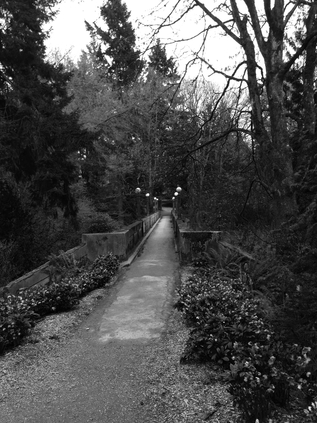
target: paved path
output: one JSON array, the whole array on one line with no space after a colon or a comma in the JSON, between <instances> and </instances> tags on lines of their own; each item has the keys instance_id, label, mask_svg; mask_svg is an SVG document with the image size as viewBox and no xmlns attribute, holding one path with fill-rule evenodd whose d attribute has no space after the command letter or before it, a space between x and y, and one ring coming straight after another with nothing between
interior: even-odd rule
<instances>
[{"instance_id":1,"label":"paved path","mask_svg":"<svg viewBox=\"0 0 317 423\"><path fill-rule=\"evenodd\" d=\"M145 245L144 251L140 257L136 259L123 277L124 283L117 297L111 306L105 313L102 318L99 330L99 341L104 342L111 340L118 340L147 339L159 337L164 326L166 306L169 302L169 294L173 286L175 273L177 266L173 249L171 224L169 216L163 216L157 227L153 231Z\"/></svg>"},{"instance_id":2,"label":"paved path","mask_svg":"<svg viewBox=\"0 0 317 423\"><path fill-rule=\"evenodd\" d=\"M172 224L168 215L164 215L154 229L139 255L130 266L124 270L110 297L102 300L100 306L89 316L75 336L57 354L48 359L45 370L30 369L30 372L39 372L23 382L26 389L20 389L17 397L8 400L4 407L0 407L0 422L13 423L88 423L148 423L155 422L155 410L150 410L144 403L144 388L148 382L148 374L151 370L142 366L144 357L163 333L175 280L178 274L178 262L174 247Z\"/></svg>"}]
</instances>

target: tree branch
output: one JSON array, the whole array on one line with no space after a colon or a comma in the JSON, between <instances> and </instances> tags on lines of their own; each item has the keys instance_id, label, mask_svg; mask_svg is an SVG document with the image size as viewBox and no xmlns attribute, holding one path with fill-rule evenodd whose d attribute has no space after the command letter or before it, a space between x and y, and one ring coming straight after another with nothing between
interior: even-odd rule
<instances>
[{"instance_id":1,"label":"tree branch","mask_svg":"<svg viewBox=\"0 0 317 423\"><path fill-rule=\"evenodd\" d=\"M315 30L308 36L306 38L301 46L291 58L289 61L284 64L280 72L279 73L279 78L283 79L291 67L304 51L307 47L311 41L311 40L317 36L317 30Z\"/></svg>"},{"instance_id":2,"label":"tree branch","mask_svg":"<svg viewBox=\"0 0 317 423\"><path fill-rule=\"evenodd\" d=\"M194 1L204 12L207 16L208 16L215 22L233 39L240 45L242 45L242 42L240 38L233 32L216 16L200 1L198 0L194 0Z\"/></svg>"},{"instance_id":3,"label":"tree branch","mask_svg":"<svg viewBox=\"0 0 317 423\"><path fill-rule=\"evenodd\" d=\"M197 55L195 56L204 63L215 73L219 74L223 76L227 79L233 80L239 82L243 82L248 83L248 81L246 79L242 78L238 78L234 76L234 75L241 66L246 63L245 61L241 62L235 69L234 73L232 75L228 75L228 74L222 71L216 69L205 59L204 58Z\"/></svg>"},{"instance_id":4,"label":"tree branch","mask_svg":"<svg viewBox=\"0 0 317 423\"><path fill-rule=\"evenodd\" d=\"M255 6L254 0L245 0L245 2L249 11L255 36L260 50L263 56L267 55L266 54L266 43L263 36L260 23L259 20L258 13ZM265 0L264 2L266 5L267 1ZM269 21L269 16L268 19Z\"/></svg>"},{"instance_id":5,"label":"tree branch","mask_svg":"<svg viewBox=\"0 0 317 423\"><path fill-rule=\"evenodd\" d=\"M244 128L240 128L236 127L237 128L231 128L226 131L223 132L219 135L211 139L188 152L187 153L185 157L187 157L194 152L195 152L202 149L211 144L214 143L227 136L231 133L235 133L239 132L244 133L253 137L254 133L251 131Z\"/></svg>"},{"instance_id":6,"label":"tree branch","mask_svg":"<svg viewBox=\"0 0 317 423\"><path fill-rule=\"evenodd\" d=\"M302 3L302 0L297 0L294 5L290 11L286 16L284 20L284 29L285 29L288 22L294 13L300 3Z\"/></svg>"}]
</instances>

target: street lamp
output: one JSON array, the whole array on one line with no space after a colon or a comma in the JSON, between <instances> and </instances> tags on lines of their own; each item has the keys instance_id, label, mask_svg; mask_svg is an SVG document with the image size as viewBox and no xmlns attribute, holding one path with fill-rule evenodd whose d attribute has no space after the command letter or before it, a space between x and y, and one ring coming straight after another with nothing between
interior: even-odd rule
<instances>
[{"instance_id":1,"label":"street lamp","mask_svg":"<svg viewBox=\"0 0 317 423\"><path fill-rule=\"evenodd\" d=\"M177 210L175 210L176 212L176 217L178 217L178 196L179 194L176 190L174 193L175 201L176 205L175 203L176 207L174 208Z\"/></svg>"},{"instance_id":2,"label":"street lamp","mask_svg":"<svg viewBox=\"0 0 317 423\"><path fill-rule=\"evenodd\" d=\"M174 213L175 203L175 198L173 195L172 199L173 211Z\"/></svg>"},{"instance_id":3,"label":"street lamp","mask_svg":"<svg viewBox=\"0 0 317 423\"><path fill-rule=\"evenodd\" d=\"M147 215L149 215L150 203L150 193L146 193L147 203Z\"/></svg>"},{"instance_id":4,"label":"street lamp","mask_svg":"<svg viewBox=\"0 0 317 423\"><path fill-rule=\"evenodd\" d=\"M155 213L158 209L158 206L157 208L158 204L158 198L156 197L154 197L154 207Z\"/></svg>"},{"instance_id":5,"label":"street lamp","mask_svg":"<svg viewBox=\"0 0 317 423\"><path fill-rule=\"evenodd\" d=\"M138 186L135 190L135 191L137 198L137 219L141 218L140 217L140 196L141 190Z\"/></svg>"},{"instance_id":6,"label":"street lamp","mask_svg":"<svg viewBox=\"0 0 317 423\"><path fill-rule=\"evenodd\" d=\"M177 216L180 217L181 211L181 197L180 195L182 191L182 188L178 185L176 189L177 194L179 194L179 196L177 200Z\"/></svg>"}]
</instances>

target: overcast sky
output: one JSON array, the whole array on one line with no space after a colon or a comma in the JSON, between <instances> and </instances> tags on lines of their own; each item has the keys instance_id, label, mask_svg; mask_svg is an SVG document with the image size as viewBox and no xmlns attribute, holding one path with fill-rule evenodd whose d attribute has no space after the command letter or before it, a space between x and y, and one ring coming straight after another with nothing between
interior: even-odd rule
<instances>
[{"instance_id":1,"label":"overcast sky","mask_svg":"<svg viewBox=\"0 0 317 423\"><path fill-rule=\"evenodd\" d=\"M85 28L85 20L91 23L100 17L100 6L105 2L102 0L63 0L58 7L59 12L56 18L50 25L52 29L49 40L47 40L46 45L49 50L59 49L63 53L72 50L71 55L74 58L78 58L82 49L84 49L89 42L89 35ZM137 35L141 36L145 33L137 25L137 21L141 19L147 20L146 18L142 18L151 12L155 6L159 3L159 0L124 0L128 9L131 13L131 20Z\"/></svg>"},{"instance_id":2,"label":"overcast sky","mask_svg":"<svg viewBox=\"0 0 317 423\"><path fill-rule=\"evenodd\" d=\"M60 10L55 20L50 25L52 28L50 39L46 43L48 51L58 49L64 54L71 50L70 56L76 61L79 57L81 52L89 42L89 35L85 28L85 19L92 24L100 15L100 6L104 5L104 0L63 0L58 8ZM143 51L148 44L148 37L149 29L146 30L143 25L139 25L139 21L145 24L153 23L157 15L165 16L167 12L166 8L161 8L161 11L150 16L151 11L156 10L160 0L124 0L128 9L131 13L131 19L136 35L139 39L139 48ZM229 37L216 36L216 34L209 38L209 43L206 53L214 64L218 64L218 67L224 67L231 62L230 56L235 44ZM186 24L183 24L178 27L178 36L169 29L158 35L164 43L178 38L186 38L202 29L202 23L196 15L196 17L191 14L188 18ZM197 44L187 42L179 44L171 43L168 47L168 55L178 58L179 71L183 69L190 55L187 50L194 49L201 44ZM171 6L174 2L166 2Z\"/></svg>"}]
</instances>

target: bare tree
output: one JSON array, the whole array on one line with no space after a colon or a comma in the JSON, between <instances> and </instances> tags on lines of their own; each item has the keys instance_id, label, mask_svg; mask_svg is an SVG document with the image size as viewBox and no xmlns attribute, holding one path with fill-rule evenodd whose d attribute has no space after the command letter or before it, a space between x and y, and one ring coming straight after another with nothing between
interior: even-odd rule
<instances>
[{"instance_id":1,"label":"bare tree","mask_svg":"<svg viewBox=\"0 0 317 423\"><path fill-rule=\"evenodd\" d=\"M291 187L293 177L292 156L288 128L288 116L285 104L284 82L290 70L298 59L306 60L305 71L305 93L308 101L304 103L307 110L306 129L312 132L315 126L315 114L312 87L316 61L315 50L317 38L316 13L316 0L275 0L274 6L270 0L216 0L206 3L200 0L174 1L173 7L161 26L174 25L185 16L200 10L203 18L200 22L205 22L205 27L196 31L203 34L202 45L196 53L196 59L202 60L214 72L219 72L232 82L244 79L242 68L246 69L246 78L251 108L251 131L258 155L259 165L259 178L272 200L272 209L277 222L296 211L296 206ZM215 28L220 29L239 46L244 56L243 61L235 67L240 70L239 75L235 71L230 74L222 70L217 70L204 54L207 39ZM299 44L298 40L292 44L297 47L291 53L286 55L286 39L294 37L294 23L301 10L307 31ZM181 9L177 19L175 16L177 8Z\"/></svg>"}]
</instances>

